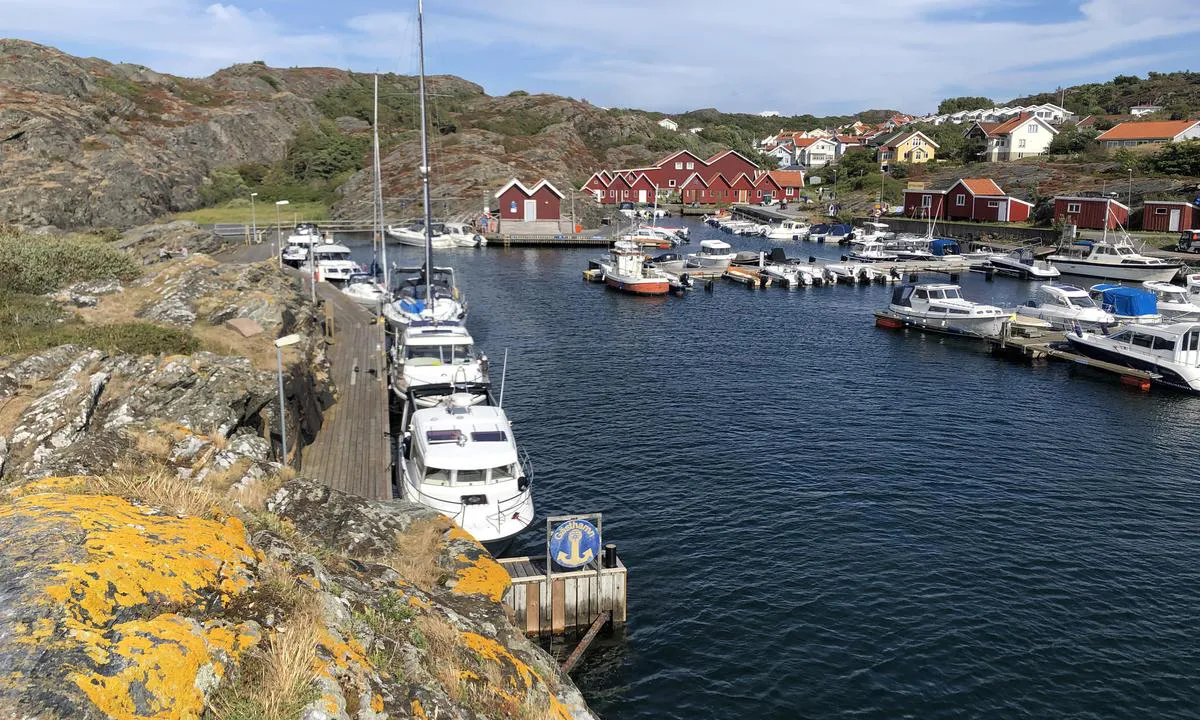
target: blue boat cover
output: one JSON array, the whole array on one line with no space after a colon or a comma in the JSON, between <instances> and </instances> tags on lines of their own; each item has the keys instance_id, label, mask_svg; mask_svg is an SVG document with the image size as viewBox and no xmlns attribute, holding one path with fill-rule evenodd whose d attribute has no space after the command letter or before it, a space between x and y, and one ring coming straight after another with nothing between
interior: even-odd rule
<instances>
[{"instance_id":1,"label":"blue boat cover","mask_svg":"<svg viewBox=\"0 0 1200 720\"><path fill-rule=\"evenodd\" d=\"M853 229L851 225L845 224L834 224L830 226L829 234L840 235L851 233Z\"/></svg>"},{"instance_id":2,"label":"blue boat cover","mask_svg":"<svg viewBox=\"0 0 1200 720\"><path fill-rule=\"evenodd\" d=\"M1157 303L1155 293L1141 289L1108 284L1100 284L1092 287L1092 291L1099 291L1102 296L1102 309L1117 315L1126 317L1157 314Z\"/></svg>"},{"instance_id":3,"label":"blue boat cover","mask_svg":"<svg viewBox=\"0 0 1200 720\"><path fill-rule=\"evenodd\" d=\"M937 256L954 255L961 254L961 249L956 241L948 239L933 239L930 244L930 248L933 255Z\"/></svg>"}]
</instances>

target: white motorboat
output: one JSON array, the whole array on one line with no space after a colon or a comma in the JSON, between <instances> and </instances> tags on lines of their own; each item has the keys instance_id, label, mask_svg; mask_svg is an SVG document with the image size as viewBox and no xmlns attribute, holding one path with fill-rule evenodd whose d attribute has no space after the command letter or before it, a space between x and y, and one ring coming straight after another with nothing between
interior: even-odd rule
<instances>
[{"instance_id":1,"label":"white motorboat","mask_svg":"<svg viewBox=\"0 0 1200 720\"><path fill-rule=\"evenodd\" d=\"M463 324L467 313L467 305L460 293L455 282L453 268L435 267L431 276L427 280L423 268L394 268L393 272L413 274L404 280L394 294L394 299L383 307L383 315L394 330L399 331L411 325L448 324Z\"/></svg>"},{"instance_id":2,"label":"white motorboat","mask_svg":"<svg viewBox=\"0 0 1200 720\"><path fill-rule=\"evenodd\" d=\"M1143 283L1143 287L1156 295L1157 309L1164 322L1171 323L1194 321L1200 320L1200 304L1197 304L1185 288L1171 283L1155 281L1148 281Z\"/></svg>"},{"instance_id":3,"label":"white motorboat","mask_svg":"<svg viewBox=\"0 0 1200 720\"><path fill-rule=\"evenodd\" d=\"M407 227L397 226L386 226L388 236L400 244L416 247L426 247L427 240L423 222L419 221ZM459 246L453 236L446 232L445 224L433 222L430 226L431 231L429 239L429 244L432 249L447 249Z\"/></svg>"},{"instance_id":4,"label":"white motorboat","mask_svg":"<svg viewBox=\"0 0 1200 720\"><path fill-rule=\"evenodd\" d=\"M334 243L311 245L308 250L309 256L299 267L300 271L306 274L315 272L315 279L333 282L347 282L351 276L364 274L364 269L356 262L351 259L351 250L346 246Z\"/></svg>"},{"instance_id":5,"label":"white motorboat","mask_svg":"<svg viewBox=\"0 0 1200 720\"><path fill-rule=\"evenodd\" d=\"M720 240L703 240L700 244L700 252L687 254L687 267L696 268L707 271L725 271L736 255L732 250L732 246Z\"/></svg>"},{"instance_id":6,"label":"white motorboat","mask_svg":"<svg viewBox=\"0 0 1200 720\"><path fill-rule=\"evenodd\" d=\"M416 396L415 403L418 407L431 407L440 403L446 395L456 391L452 388L473 387L486 387L488 382L488 366L486 357L476 353L471 335L465 327L455 325L412 326L399 333L391 348L391 384L393 391L403 399L415 388L426 386L440 386L447 389L443 394L427 393ZM472 393L475 397L473 404L487 402L487 393Z\"/></svg>"},{"instance_id":7,"label":"white motorboat","mask_svg":"<svg viewBox=\"0 0 1200 720\"><path fill-rule=\"evenodd\" d=\"M1194 393L1200 393L1200 322L1184 322L1174 324L1153 326L1139 325L1119 327L1106 335L1076 327L1064 335L1073 349L1084 355L1127 367L1154 373L1151 382Z\"/></svg>"},{"instance_id":8,"label":"white motorboat","mask_svg":"<svg viewBox=\"0 0 1200 720\"><path fill-rule=\"evenodd\" d=\"M638 243L622 240L615 243L608 258L598 262L606 285L620 291L640 295L666 295L670 290L670 280L660 269L645 266L645 256Z\"/></svg>"},{"instance_id":9,"label":"white motorboat","mask_svg":"<svg viewBox=\"0 0 1200 720\"><path fill-rule=\"evenodd\" d=\"M1071 285L1046 284L1038 287L1034 299L1028 301L1017 309L1021 314L1039 318L1048 322L1056 329L1071 328L1075 323L1085 327L1107 326L1118 322L1115 316L1101 308L1085 290Z\"/></svg>"},{"instance_id":10,"label":"white motorboat","mask_svg":"<svg viewBox=\"0 0 1200 720\"><path fill-rule=\"evenodd\" d=\"M1138 254L1128 241L1123 239L1113 240L1106 239L1097 241L1088 240L1076 242L1068 248L1049 256L1048 260L1063 273L1107 280L1131 282L1159 281L1168 282L1179 272L1183 264Z\"/></svg>"},{"instance_id":11,"label":"white motorboat","mask_svg":"<svg viewBox=\"0 0 1200 720\"><path fill-rule=\"evenodd\" d=\"M485 238L474 230L469 224L463 223L453 223L450 222L442 224L445 234L451 238L454 247L479 247L486 246L487 242Z\"/></svg>"},{"instance_id":12,"label":"white motorboat","mask_svg":"<svg viewBox=\"0 0 1200 720\"><path fill-rule=\"evenodd\" d=\"M1147 289L1102 283L1093 286L1088 290L1092 297L1104 310L1113 314L1118 322L1145 324L1161 324L1164 317L1158 312L1156 295Z\"/></svg>"},{"instance_id":13,"label":"white motorboat","mask_svg":"<svg viewBox=\"0 0 1200 720\"><path fill-rule=\"evenodd\" d=\"M690 236L690 229L685 226L670 226L652 225L647 227L652 230L665 233L669 236L674 236L687 243Z\"/></svg>"},{"instance_id":14,"label":"white motorboat","mask_svg":"<svg viewBox=\"0 0 1200 720\"><path fill-rule=\"evenodd\" d=\"M1038 260L1030 248L1019 248L1009 253L1002 255L990 255L987 261L982 266L984 270L991 269L996 273L1010 276L1025 280L1036 279L1052 279L1060 276L1060 270L1044 260Z\"/></svg>"},{"instance_id":15,"label":"white motorboat","mask_svg":"<svg viewBox=\"0 0 1200 720\"><path fill-rule=\"evenodd\" d=\"M675 247L680 242L679 237L674 234L659 230L652 227L643 226L635 229L632 233L621 236L622 241L634 243L644 247L667 248Z\"/></svg>"},{"instance_id":16,"label":"white motorboat","mask_svg":"<svg viewBox=\"0 0 1200 720\"><path fill-rule=\"evenodd\" d=\"M1186 283L1186 291L1191 302L1195 302L1200 303L1200 273L1193 273L1187 275L1185 279Z\"/></svg>"},{"instance_id":17,"label":"white motorboat","mask_svg":"<svg viewBox=\"0 0 1200 720\"><path fill-rule=\"evenodd\" d=\"M885 243L896 238L895 233L889 230L887 224L871 221L862 222L861 228L856 233L855 242L874 241Z\"/></svg>"},{"instance_id":18,"label":"white motorboat","mask_svg":"<svg viewBox=\"0 0 1200 720\"><path fill-rule=\"evenodd\" d=\"M312 223L298 223L291 233L284 241L280 249L281 259L283 263L296 268L308 258L308 251L311 246L322 244L325 240L316 224Z\"/></svg>"},{"instance_id":19,"label":"white motorboat","mask_svg":"<svg viewBox=\"0 0 1200 720\"><path fill-rule=\"evenodd\" d=\"M832 263L825 266L826 271L832 276L833 282L853 284L862 283L871 283L880 276L879 272L871 268L868 263L848 262Z\"/></svg>"},{"instance_id":20,"label":"white motorboat","mask_svg":"<svg viewBox=\"0 0 1200 720\"><path fill-rule=\"evenodd\" d=\"M686 260L683 256L675 252L667 252L648 259L644 260L644 266L648 268L653 268L668 273L677 275L684 272Z\"/></svg>"},{"instance_id":21,"label":"white motorboat","mask_svg":"<svg viewBox=\"0 0 1200 720\"><path fill-rule=\"evenodd\" d=\"M915 326L964 335L983 336L999 335L1009 315L1003 308L973 302L962 298L960 286L951 284L906 284L894 289L889 310L907 323Z\"/></svg>"},{"instance_id":22,"label":"white motorboat","mask_svg":"<svg viewBox=\"0 0 1200 720\"><path fill-rule=\"evenodd\" d=\"M796 241L804 239L807 235L809 230L809 225L803 221L795 220L784 220L778 226L771 228L768 232L766 237L770 239L781 240L791 240Z\"/></svg>"},{"instance_id":23,"label":"white motorboat","mask_svg":"<svg viewBox=\"0 0 1200 720\"><path fill-rule=\"evenodd\" d=\"M413 409L406 408L400 466L402 497L445 515L495 554L501 553L515 537L533 522L535 513L532 495L532 470L518 449L509 419L501 407L476 404L476 396L458 392L446 398L436 407Z\"/></svg>"},{"instance_id":24,"label":"white motorboat","mask_svg":"<svg viewBox=\"0 0 1200 720\"><path fill-rule=\"evenodd\" d=\"M824 277L819 268L814 265L807 265L795 259L787 258L783 248L773 248L769 254L760 253L758 265L762 273L789 288L800 286L810 286L824 283Z\"/></svg>"},{"instance_id":25,"label":"white motorboat","mask_svg":"<svg viewBox=\"0 0 1200 720\"><path fill-rule=\"evenodd\" d=\"M850 236L854 234L853 226L847 224L832 224L824 235L823 242L841 244L849 242Z\"/></svg>"},{"instance_id":26,"label":"white motorboat","mask_svg":"<svg viewBox=\"0 0 1200 720\"><path fill-rule=\"evenodd\" d=\"M922 237L898 237L884 243L884 248L887 252L895 255L899 261L908 262L933 261L937 259L929 249L929 241Z\"/></svg>"},{"instance_id":27,"label":"white motorboat","mask_svg":"<svg viewBox=\"0 0 1200 720\"><path fill-rule=\"evenodd\" d=\"M861 262L889 262L898 260L897 255L886 250L883 242L876 240L857 240L852 243L849 259Z\"/></svg>"},{"instance_id":28,"label":"white motorboat","mask_svg":"<svg viewBox=\"0 0 1200 720\"><path fill-rule=\"evenodd\" d=\"M360 273L348 277L342 292L353 301L368 308L379 309L388 302L389 298L387 290L369 274Z\"/></svg>"}]
</instances>

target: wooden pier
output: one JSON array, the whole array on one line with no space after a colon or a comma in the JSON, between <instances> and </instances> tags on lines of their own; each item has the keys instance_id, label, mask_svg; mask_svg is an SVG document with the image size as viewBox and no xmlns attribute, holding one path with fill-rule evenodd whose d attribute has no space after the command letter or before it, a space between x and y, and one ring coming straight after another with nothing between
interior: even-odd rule
<instances>
[{"instance_id":1,"label":"wooden pier","mask_svg":"<svg viewBox=\"0 0 1200 720\"><path fill-rule=\"evenodd\" d=\"M487 234L485 237L489 246L510 247L558 247L562 248L585 247L609 247L612 243L614 238L596 235L566 234L524 235L502 234Z\"/></svg>"},{"instance_id":2,"label":"wooden pier","mask_svg":"<svg viewBox=\"0 0 1200 720\"><path fill-rule=\"evenodd\" d=\"M317 293L326 306L327 339L331 344L328 350L332 378L337 392L337 402L325 413L321 429L312 443L303 449L301 468L306 475L335 489L372 499L391 499L391 441L384 325L373 314L352 301L336 287L326 282L318 282Z\"/></svg>"},{"instance_id":3,"label":"wooden pier","mask_svg":"<svg viewBox=\"0 0 1200 720\"><path fill-rule=\"evenodd\" d=\"M891 329L912 329L922 332L949 336L986 344L993 355L1030 361L1053 359L1072 363L1116 375L1122 384L1145 391L1150 389L1152 382L1162 378L1158 374L1092 358L1072 351L1066 343L1063 332L1044 330L1012 331L1008 324L1003 334L985 336L971 335L916 324L890 311L876 311L876 326Z\"/></svg>"},{"instance_id":4,"label":"wooden pier","mask_svg":"<svg viewBox=\"0 0 1200 720\"><path fill-rule=\"evenodd\" d=\"M616 628L626 623L627 586L627 570L620 557L615 557L614 567L548 572L546 557L517 557L497 559L510 575L512 586L504 599L516 618L515 624L528 635L551 636L589 628L601 614L610 613L612 623Z\"/></svg>"}]
</instances>

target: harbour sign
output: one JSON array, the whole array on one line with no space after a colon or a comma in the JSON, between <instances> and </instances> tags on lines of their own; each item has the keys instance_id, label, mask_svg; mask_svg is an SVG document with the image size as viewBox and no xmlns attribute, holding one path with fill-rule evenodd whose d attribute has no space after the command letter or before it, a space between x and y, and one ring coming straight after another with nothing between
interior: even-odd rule
<instances>
[{"instance_id":1,"label":"harbour sign","mask_svg":"<svg viewBox=\"0 0 1200 720\"><path fill-rule=\"evenodd\" d=\"M564 568L573 569L582 567L598 559L601 546L601 535L597 528L589 521L582 519L572 519L558 525L551 533L549 545L550 553L555 563Z\"/></svg>"}]
</instances>

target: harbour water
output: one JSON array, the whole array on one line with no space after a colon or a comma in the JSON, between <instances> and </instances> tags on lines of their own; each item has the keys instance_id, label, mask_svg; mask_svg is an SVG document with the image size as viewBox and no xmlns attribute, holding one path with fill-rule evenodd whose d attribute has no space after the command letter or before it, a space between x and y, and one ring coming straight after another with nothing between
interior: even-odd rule
<instances>
[{"instance_id":1,"label":"harbour water","mask_svg":"<svg viewBox=\"0 0 1200 720\"><path fill-rule=\"evenodd\" d=\"M874 328L872 312L887 305L888 286L750 290L724 282L682 298L634 298L582 281L579 274L598 250L482 249L441 252L436 260L454 265L471 304L468 327L491 358L495 382L505 348L510 352L504 403L534 464L538 514L602 510L607 534L630 567L630 624L623 642L600 649L576 678L604 718L1142 718L1195 717L1200 707L1200 500L1196 480L1200 398L1127 389L1110 377L1058 364L1032 367L1000 361L968 341ZM960 281L968 298L1010 306L1030 296L1036 284L967 274ZM745 250L784 245L791 255L837 257L839 248L730 237L691 220L693 249L704 237L720 237ZM544 535L531 530L520 549L537 553ZM395 249L401 263L418 262L418 251Z\"/></svg>"}]
</instances>

